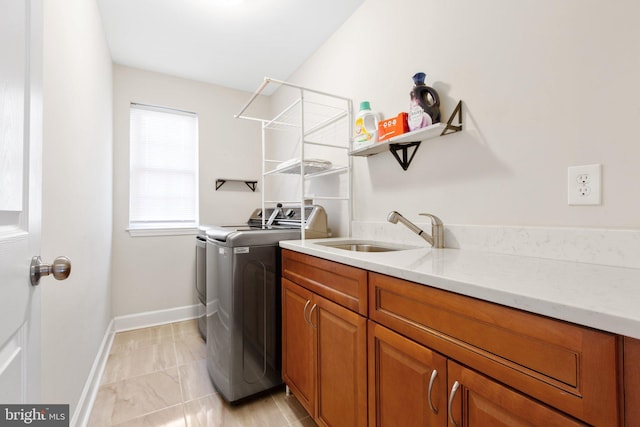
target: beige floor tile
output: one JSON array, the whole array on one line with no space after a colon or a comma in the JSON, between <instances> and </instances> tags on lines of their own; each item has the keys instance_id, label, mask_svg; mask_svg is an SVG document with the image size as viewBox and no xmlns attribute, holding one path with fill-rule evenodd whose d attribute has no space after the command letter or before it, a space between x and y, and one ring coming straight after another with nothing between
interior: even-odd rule
<instances>
[{"instance_id":1,"label":"beige floor tile","mask_svg":"<svg viewBox=\"0 0 640 427\"><path fill-rule=\"evenodd\" d=\"M289 425L292 427L317 427L317 425L311 417L307 417L303 419L295 421Z\"/></svg>"},{"instance_id":2,"label":"beige floor tile","mask_svg":"<svg viewBox=\"0 0 640 427\"><path fill-rule=\"evenodd\" d=\"M143 339L135 341L128 341L127 343L118 345L112 345L109 354L125 353L133 350L137 350L142 348L146 348L154 345L163 344L173 344L173 336L169 335L165 335L161 336L157 336L152 338Z\"/></svg>"},{"instance_id":3,"label":"beige floor tile","mask_svg":"<svg viewBox=\"0 0 640 427\"><path fill-rule=\"evenodd\" d=\"M195 400L184 403L187 427L226 427L235 425L227 421L225 424L225 405L221 397L217 394L214 394Z\"/></svg>"},{"instance_id":4,"label":"beige floor tile","mask_svg":"<svg viewBox=\"0 0 640 427\"><path fill-rule=\"evenodd\" d=\"M93 406L91 415L87 426L96 427L108 427L112 426L112 422L113 412L117 398L117 395L110 389L101 386L96 396Z\"/></svg>"},{"instance_id":5,"label":"beige floor tile","mask_svg":"<svg viewBox=\"0 0 640 427\"><path fill-rule=\"evenodd\" d=\"M177 368L172 368L165 371L140 376L110 384L102 385L99 390L92 418L91 426L98 426L118 424L181 403L181 393Z\"/></svg>"},{"instance_id":6,"label":"beige floor tile","mask_svg":"<svg viewBox=\"0 0 640 427\"><path fill-rule=\"evenodd\" d=\"M180 365L206 358L206 345L204 340L198 335L180 335L175 338L176 353L178 366Z\"/></svg>"},{"instance_id":7,"label":"beige floor tile","mask_svg":"<svg viewBox=\"0 0 640 427\"><path fill-rule=\"evenodd\" d=\"M283 414L270 396L266 396L237 406L226 406L229 419L236 423L235 425L246 427L279 427L286 426L290 423L286 419Z\"/></svg>"},{"instance_id":8,"label":"beige floor tile","mask_svg":"<svg viewBox=\"0 0 640 427\"><path fill-rule=\"evenodd\" d=\"M282 392L278 392L271 395L272 398L289 423L293 423L308 417L310 415L299 402L296 397L292 394L288 397L283 390Z\"/></svg>"},{"instance_id":9,"label":"beige floor tile","mask_svg":"<svg viewBox=\"0 0 640 427\"><path fill-rule=\"evenodd\" d=\"M233 406L226 403L217 393L206 397L185 403L185 414L187 422L187 427L228 427L232 426L237 427L284 427L290 425L269 395L256 400L244 403L238 406Z\"/></svg>"},{"instance_id":10,"label":"beige floor tile","mask_svg":"<svg viewBox=\"0 0 640 427\"><path fill-rule=\"evenodd\" d=\"M112 352L123 350L127 350L150 344L155 344L174 340L173 339L173 332L171 324L167 324L148 328L145 328L116 333L112 346Z\"/></svg>"},{"instance_id":11,"label":"beige floor tile","mask_svg":"<svg viewBox=\"0 0 640 427\"><path fill-rule=\"evenodd\" d=\"M186 401L192 400L212 394L216 393L207 370L206 359L201 359L196 361L183 365L178 368L179 372L183 395L183 399Z\"/></svg>"},{"instance_id":12,"label":"beige floor tile","mask_svg":"<svg viewBox=\"0 0 640 427\"><path fill-rule=\"evenodd\" d=\"M130 426L177 427L189 426L224 427L284 427L288 426L305 427L317 427L313 421L295 398L278 392L235 406L228 404L215 392L206 368L206 344L199 334L196 320L120 333L116 335L90 420L88 425L92 427Z\"/></svg>"},{"instance_id":13,"label":"beige floor tile","mask_svg":"<svg viewBox=\"0 0 640 427\"><path fill-rule=\"evenodd\" d=\"M114 427L185 427L186 423L184 413L184 406L180 404L147 415L145 416L136 418L117 425Z\"/></svg>"},{"instance_id":14,"label":"beige floor tile","mask_svg":"<svg viewBox=\"0 0 640 427\"><path fill-rule=\"evenodd\" d=\"M172 325L174 336L183 335L195 335L200 336L198 328L197 320L195 319L185 321L173 323Z\"/></svg>"},{"instance_id":15,"label":"beige floor tile","mask_svg":"<svg viewBox=\"0 0 640 427\"><path fill-rule=\"evenodd\" d=\"M164 370L176 366L176 357L175 346L173 342L155 344L126 351L122 351L110 354L103 375L102 384L107 384L141 375Z\"/></svg>"}]
</instances>

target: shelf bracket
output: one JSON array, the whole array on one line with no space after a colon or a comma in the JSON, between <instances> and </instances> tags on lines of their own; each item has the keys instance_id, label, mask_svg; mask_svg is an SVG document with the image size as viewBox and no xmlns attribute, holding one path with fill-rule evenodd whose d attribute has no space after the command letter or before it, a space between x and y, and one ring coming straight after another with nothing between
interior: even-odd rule
<instances>
[{"instance_id":1,"label":"shelf bracket","mask_svg":"<svg viewBox=\"0 0 640 427\"><path fill-rule=\"evenodd\" d=\"M406 171L411 163L421 143L420 141L416 141L418 142L413 142L401 144L390 144L389 149L402 168ZM409 150L412 146L414 149L409 156ZM402 159L397 152L402 151Z\"/></svg>"},{"instance_id":2,"label":"shelf bracket","mask_svg":"<svg viewBox=\"0 0 640 427\"><path fill-rule=\"evenodd\" d=\"M402 143L393 143L389 145L389 149L402 168L407 171L422 141L414 141L416 142ZM442 136L457 132L462 131L462 101L459 101L448 120L440 136ZM458 124L452 124L457 115ZM410 147L414 147L413 151L409 153ZM400 151L402 155L399 154Z\"/></svg>"},{"instance_id":3,"label":"shelf bracket","mask_svg":"<svg viewBox=\"0 0 640 427\"><path fill-rule=\"evenodd\" d=\"M247 180L231 179L227 179L218 178L216 181L215 185L216 187L216 191L220 189L227 181L242 182L243 182L254 192L255 192L257 183L257 181L253 180Z\"/></svg>"},{"instance_id":4,"label":"shelf bracket","mask_svg":"<svg viewBox=\"0 0 640 427\"><path fill-rule=\"evenodd\" d=\"M462 131L462 101L460 100L455 108L446 124L446 128L442 131L441 136L447 135L448 134L457 132ZM458 125L453 125L452 123L457 114L458 120Z\"/></svg>"}]
</instances>

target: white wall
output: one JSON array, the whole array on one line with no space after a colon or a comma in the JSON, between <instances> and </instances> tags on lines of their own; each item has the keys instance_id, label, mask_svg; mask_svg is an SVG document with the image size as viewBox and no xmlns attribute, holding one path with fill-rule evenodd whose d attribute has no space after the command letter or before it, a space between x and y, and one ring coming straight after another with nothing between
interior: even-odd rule
<instances>
[{"instance_id":1,"label":"white wall","mask_svg":"<svg viewBox=\"0 0 640 427\"><path fill-rule=\"evenodd\" d=\"M128 232L129 162L129 108L131 101L195 112L199 116L200 224L234 224L246 222L253 209L260 206L260 193L263 183L258 184L259 191L253 192L243 183L227 183L219 191L215 191L215 178L235 178L260 180L260 124L232 118L250 97L249 93L126 67L114 65L114 210L112 290L113 316L119 316L186 306L198 303L194 287L195 239L194 235L151 237L131 237Z\"/></svg>"},{"instance_id":2,"label":"white wall","mask_svg":"<svg viewBox=\"0 0 640 427\"><path fill-rule=\"evenodd\" d=\"M42 280L42 401L48 403L69 403L73 414L111 318L110 276L112 205L112 66L97 7L94 1L78 0L46 0L44 4L43 119L43 212L41 256L45 262L52 262L57 255L67 255L72 261L72 273L65 282L57 282L51 278Z\"/></svg>"},{"instance_id":3,"label":"white wall","mask_svg":"<svg viewBox=\"0 0 640 427\"><path fill-rule=\"evenodd\" d=\"M639 178L640 130L635 124L640 117L636 96L640 93L640 28L635 19L640 13L640 3L632 1L572 0L554 1L468 0L369 0L288 80L317 89L353 97L356 107L361 100L370 100L372 107L388 118L406 110L414 72L427 72L427 84L439 90L446 119L460 98L464 103L464 132L423 143L407 173L402 170L390 153L355 160L355 218L366 221L382 221L393 208L415 221L419 212L431 212L440 216L446 224L478 224L640 228L640 203L636 183ZM599 206L567 206L567 166L603 163L603 204Z\"/></svg>"}]
</instances>

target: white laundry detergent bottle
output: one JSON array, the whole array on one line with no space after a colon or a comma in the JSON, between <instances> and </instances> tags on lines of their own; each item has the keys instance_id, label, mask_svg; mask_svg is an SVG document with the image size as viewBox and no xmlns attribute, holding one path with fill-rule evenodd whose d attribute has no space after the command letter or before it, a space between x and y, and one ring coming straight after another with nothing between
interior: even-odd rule
<instances>
[{"instance_id":1,"label":"white laundry detergent bottle","mask_svg":"<svg viewBox=\"0 0 640 427\"><path fill-rule=\"evenodd\" d=\"M360 111L356 117L354 129L353 149L357 149L377 142L378 136L378 119L376 114L371 109L370 104L367 100L360 103Z\"/></svg>"}]
</instances>

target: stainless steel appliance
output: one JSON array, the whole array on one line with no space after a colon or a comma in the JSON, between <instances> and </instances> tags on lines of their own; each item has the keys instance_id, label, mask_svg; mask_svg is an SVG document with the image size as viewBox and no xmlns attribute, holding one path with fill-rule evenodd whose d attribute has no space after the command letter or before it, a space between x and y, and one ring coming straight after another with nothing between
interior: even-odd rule
<instances>
[{"instance_id":1,"label":"stainless steel appliance","mask_svg":"<svg viewBox=\"0 0 640 427\"><path fill-rule=\"evenodd\" d=\"M198 318L198 329L202 337L206 340L206 318L205 314L206 310L206 232L209 227L207 226L200 226L198 229L198 233L196 236L196 254L195 277L195 286L197 295L202 307L202 311Z\"/></svg>"},{"instance_id":2,"label":"stainless steel appliance","mask_svg":"<svg viewBox=\"0 0 640 427\"><path fill-rule=\"evenodd\" d=\"M207 365L210 376L216 388L227 402L234 402L277 386L281 384L280 277L280 252L278 246L280 240L300 239L301 227L305 227L305 234L317 237L328 237L326 213L321 206L305 206L305 222L302 223L300 207L278 207L265 210L255 209L246 226L227 226L211 227L207 232L206 312L207 316ZM272 225L262 228L263 216Z\"/></svg>"}]
</instances>

